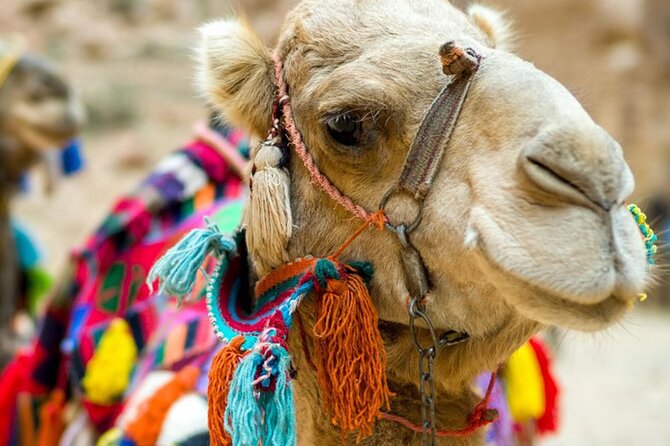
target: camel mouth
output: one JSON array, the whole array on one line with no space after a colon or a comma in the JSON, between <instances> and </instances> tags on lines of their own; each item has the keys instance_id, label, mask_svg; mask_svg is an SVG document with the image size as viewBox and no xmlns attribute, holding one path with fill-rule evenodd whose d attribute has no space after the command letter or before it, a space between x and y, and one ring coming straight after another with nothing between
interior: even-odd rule
<instances>
[{"instance_id":1,"label":"camel mouth","mask_svg":"<svg viewBox=\"0 0 670 446\"><path fill-rule=\"evenodd\" d=\"M65 125L61 122L56 124L42 123L36 125L30 122L20 119L16 119L16 128L23 138L31 142L38 150L48 150L60 148L77 136L80 131L80 123L73 120Z\"/></svg>"},{"instance_id":2,"label":"camel mouth","mask_svg":"<svg viewBox=\"0 0 670 446\"><path fill-rule=\"evenodd\" d=\"M556 258L553 265L545 266L541 274L535 274L538 265L533 262L534 255L551 253L552 247L542 247L543 251L526 252L518 245L509 244L508 235L485 210L477 215L477 250L480 254L480 267L503 296L505 300L527 318L545 324L583 331L594 331L603 329L616 322L629 310L643 288L649 275L642 248L636 240L635 227L618 228L611 235L604 232L594 239L604 245L631 245L634 249L627 247L631 252L614 249L596 252L594 258L600 258L600 263L578 262L576 267L564 259ZM556 244L570 244L571 240L563 240L557 237ZM511 235L515 242L519 238Z\"/></svg>"},{"instance_id":3,"label":"camel mouth","mask_svg":"<svg viewBox=\"0 0 670 446\"><path fill-rule=\"evenodd\" d=\"M602 330L621 319L634 303L635 296L613 292L605 295L594 302L583 303L570 299L560 292L542 287L510 271L490 256L483 250L486 260L486 264L483 269L493 278L498 288L509 301L521 314L530 319L546 325L550 325L587 332Z\"/></svg>"}]
</instances>

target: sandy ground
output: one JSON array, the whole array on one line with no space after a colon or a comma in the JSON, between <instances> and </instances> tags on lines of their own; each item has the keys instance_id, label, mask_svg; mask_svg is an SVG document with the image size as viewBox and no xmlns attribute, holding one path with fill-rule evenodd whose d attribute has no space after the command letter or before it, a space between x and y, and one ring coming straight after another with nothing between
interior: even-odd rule
<instances>
[{"instance_id":1,"label":"sandy ground","mask_svg":"<svg viewBox=\"0 0 670 446\"><path fill-rule=\"evenodd\" d=\"M560 346L555 363L556 371L562 383L563 396L562 405L562 428L559 434L540 442L545 446L669 446L670 440L670 315L647 308L638 308L619 325L603 333L585 335L572 333L566 334Z\"/></svg>"}]
</instances>

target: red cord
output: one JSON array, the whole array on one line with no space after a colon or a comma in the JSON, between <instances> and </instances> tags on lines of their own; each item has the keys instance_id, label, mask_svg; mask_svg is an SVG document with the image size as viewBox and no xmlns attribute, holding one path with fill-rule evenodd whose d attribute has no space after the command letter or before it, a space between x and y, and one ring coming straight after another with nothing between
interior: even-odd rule
<instances>
[{"instance_id":1,"label":"red cord","mask_svg":"<svg viewBox=\"0 0 670 446\"><path fill-rule=\"evenodd\" d=\"M441 437L463 437L471 435L477 430L495 421L498 415L496 409L489 409L488 406L494 386L496 377L496 372L492 372L485 395L482 401L476 406L468 417L468 424L464 429L448 430L444 430L440 429L436 431L436 436ZM400 416L381 412L381 418L399 424L416 433L423 433L422 427L409 421L405 418Z\"/></svg>"},{"instance_id":2,"label":"red cord","mask_svg":"<svg viewBox=\"0 0 670 446\"><path fill-rule=\"evenodd\" d=\"M355 203L348 197L340 192L330 181L326 176L321 173L305 146L300 133L297 129L294 119L285 81L283 75L283 65L281 60L276 51L273 55L276 82L278 89L278 102L283 112L285 128L288 134L296 152L302 161L310 176L312 183L318 186L331 198L355 216L362 220L368 220L372 214L356 203Z\"/></svg>"}]
</instances>

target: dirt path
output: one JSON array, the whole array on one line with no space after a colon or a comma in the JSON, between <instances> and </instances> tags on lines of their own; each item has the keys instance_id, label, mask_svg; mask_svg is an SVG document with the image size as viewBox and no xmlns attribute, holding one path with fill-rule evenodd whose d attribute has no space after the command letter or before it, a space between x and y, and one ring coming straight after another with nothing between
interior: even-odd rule
<instances>
[{"instance_id":1,"label":"dirt path","mask_svg":"<svg viewBox=\"0 0 670 446\"><path fill-rule=\"evenodd\" d=\"M670 315L649 308L636 310L626 321L604 333L590 335L569 333L564 337L556 363L556 371L563 385L562 416L562 428L559 435L541 442L543 446L669 446L670 440Z\"/></svg>"}]
</instances>

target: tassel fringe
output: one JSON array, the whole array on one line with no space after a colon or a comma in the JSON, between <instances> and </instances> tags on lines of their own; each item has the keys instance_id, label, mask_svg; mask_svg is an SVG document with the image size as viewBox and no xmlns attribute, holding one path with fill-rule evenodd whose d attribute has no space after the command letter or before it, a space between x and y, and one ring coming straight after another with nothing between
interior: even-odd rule
<instances>
[{"instance_id":1,"label":"tassel fringe","mask_svg":"<svg viewBox=\"0 0 670 446\"><path fill-rule=\"evenodd\" d=\"M289 381L290 357L283 345L272 343L262 343L243 359L232 380L224 419L226 431L232 436L232 445L296 446L295 412L292 387Z\"/></svg>"},{"instance_id":2,"label":"tassel fringe","mask_svg":"<svg viewBox=\"0 0 670 446\"><path fill-rule=\"evenodd\" d=\"M206 229L194 229L157 261L151 269L147 278L147 284L152 291L154 282L159 280L159 291L165 294L182 298L189 296L195 285L198 272L201 268L208 254L213 253L217 256L229 255L237 249L234 241L226 237L221 233L216 225L209 223Z\"/></svg>"},{"instance_id":3,"label":"tassel fringe","mask_svg":"<svg viewBox=\"0 0 670 446\"><path fill-rule=\"evenodd\" d=\"M273 354L277 356L276 360L279 373L277 379L274 392L261 394L261 405L265 408L264 417L262 443L264 445L279 446L291 446L295 445L297 441L295 411L292 386L289 381L289 374L291 358L287 351L282 347L279 346L273 350Z\"/></svg>"},{"instance_id":4,"label":"tassel fringe","mask_svg":"<svg viewBox=\"0 0 670 446\"><path fill-rule=\"evenodd\" d=\"M246 208L246 239L248 248L258 275L263 276L288 261L287 252L287 245L292 233L292 216L290 202L290 180L287 170L281 167L283 153L279 147L269 142L265 142L261 146L254 160L254 170L252 178L252 192Z\"/></svg>"},{"instance_id":5,"label":"tassel fringe","mask_svg":"<svg viewBox=\"0 0 670 446\"><path fill-rule=\"evenodd\" d=\"M371 435L375 422L381 415L382 408L389 409L391 396L386 377L386 355L381 336L378 330L378 315L369 295L365 282L353 269L344 267L337 274L332 261L319 260L315 269L316 280L322 284L325 278L326 287L317 304L317 319L313 329L317 373L325 408L331 414L333 423L346 431L357 433L359 439Z\"/></svg>"},{"instance_id":6,"label":"tassel fringe","mask_svg":"<svg viewBox=\"0 0 670 446\"><path fill-rule=\"evenodd\" d=\"M209 373L209 381L207 393L208 403L208 424L210 435L210 441L212 446L229 446L233 444L231 438L224 429L224 416L226 409L230 385L236 370L245 353L240 350L244 342L244 337L238 336L230 341L230 343L219 351L214 358Z\"/></svg>"}]
</instances>

